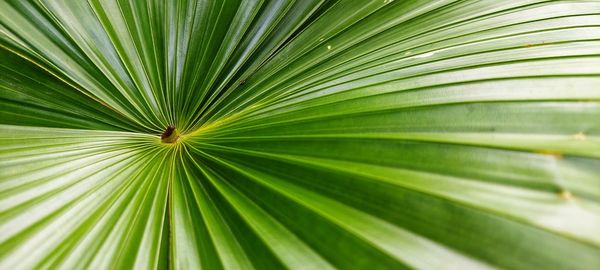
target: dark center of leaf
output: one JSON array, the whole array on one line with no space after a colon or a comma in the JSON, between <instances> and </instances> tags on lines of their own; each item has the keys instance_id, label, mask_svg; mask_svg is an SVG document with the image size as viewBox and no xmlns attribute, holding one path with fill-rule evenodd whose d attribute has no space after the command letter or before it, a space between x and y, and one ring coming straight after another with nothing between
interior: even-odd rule
<instances>
[{"instance_id":1,"label":"dark center of leaf","mask_svg":"<svg viewBox=\"0 0 600 270\"><path fill-rule=\"evenodd\" d=\"M164 143L174 143L178 139L179 135L174 125L169 125L166 129L161 135L161 141Z\"/></svg>"}]
</instances>

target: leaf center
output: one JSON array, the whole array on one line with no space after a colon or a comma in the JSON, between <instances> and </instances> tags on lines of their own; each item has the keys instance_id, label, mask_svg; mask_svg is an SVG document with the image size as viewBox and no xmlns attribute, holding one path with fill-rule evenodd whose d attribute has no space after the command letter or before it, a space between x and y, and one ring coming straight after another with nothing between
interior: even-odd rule
<instances>
[{"instance_id":1,"label":"leaf center","mask_svg":"<svg viewBox=\"0 0 600 270\"><path fill-rule=\"evenodd\" d=\"M179 137L179 133L174 125L169 125L161 135L161 141L164 143L175 143Z\"/></svg>"}]
</instances>

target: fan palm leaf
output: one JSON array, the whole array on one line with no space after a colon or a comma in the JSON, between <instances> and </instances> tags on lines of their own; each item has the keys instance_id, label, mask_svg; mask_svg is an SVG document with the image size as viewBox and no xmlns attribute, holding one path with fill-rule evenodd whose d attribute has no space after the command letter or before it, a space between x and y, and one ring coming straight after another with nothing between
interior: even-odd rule
<instances>
[{"instance_id":1,"label":"fan palm leaf","mask_svg":"<svg viewBox=\"0 0 600 270\"><path fill-rule=\"evenodd\" d=\"M599 269L600 261L600 1L396 0L367 1L349 0L258 1L30 0L0 0L0 268L5 269L221 269L411 269Z\"/></svg>"}]
</instances>

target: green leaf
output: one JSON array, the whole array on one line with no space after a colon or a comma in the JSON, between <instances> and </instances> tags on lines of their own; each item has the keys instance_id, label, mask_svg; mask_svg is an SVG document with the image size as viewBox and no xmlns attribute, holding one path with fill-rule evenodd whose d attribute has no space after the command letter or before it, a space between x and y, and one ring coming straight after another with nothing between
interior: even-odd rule
<instances>
[{"instance_id":1,"label":"green leaf","mask_svg":"<svg viewBox=\"0 0 600 270\"><path fill-rule=\"evenodd\" d=\"M50 0L26 1L0 1L0 269L286 269L596 269L600 267L600 58L600 3L596 1L391 0L221 1L199 0L171 1L119 0L60 1Z\"/></svg>"}]
</instances>

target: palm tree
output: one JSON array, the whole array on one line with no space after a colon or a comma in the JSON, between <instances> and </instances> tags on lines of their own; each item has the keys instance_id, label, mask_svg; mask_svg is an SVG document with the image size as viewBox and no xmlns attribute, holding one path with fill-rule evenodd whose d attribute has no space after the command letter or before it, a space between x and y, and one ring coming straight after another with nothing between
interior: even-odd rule
<instances>
[{"instance_id":1,"label":"palm tree","mask_svg":"<svg viewBox=\"0 0 600 270\"><path fill-rule=\"evenodd\" d=\"M185 1L133 0L3 0L0 9L0 269L329 269L487 269L600 269L600 1L496 0L260 0Z\"/></svg>"}]
</instances>

